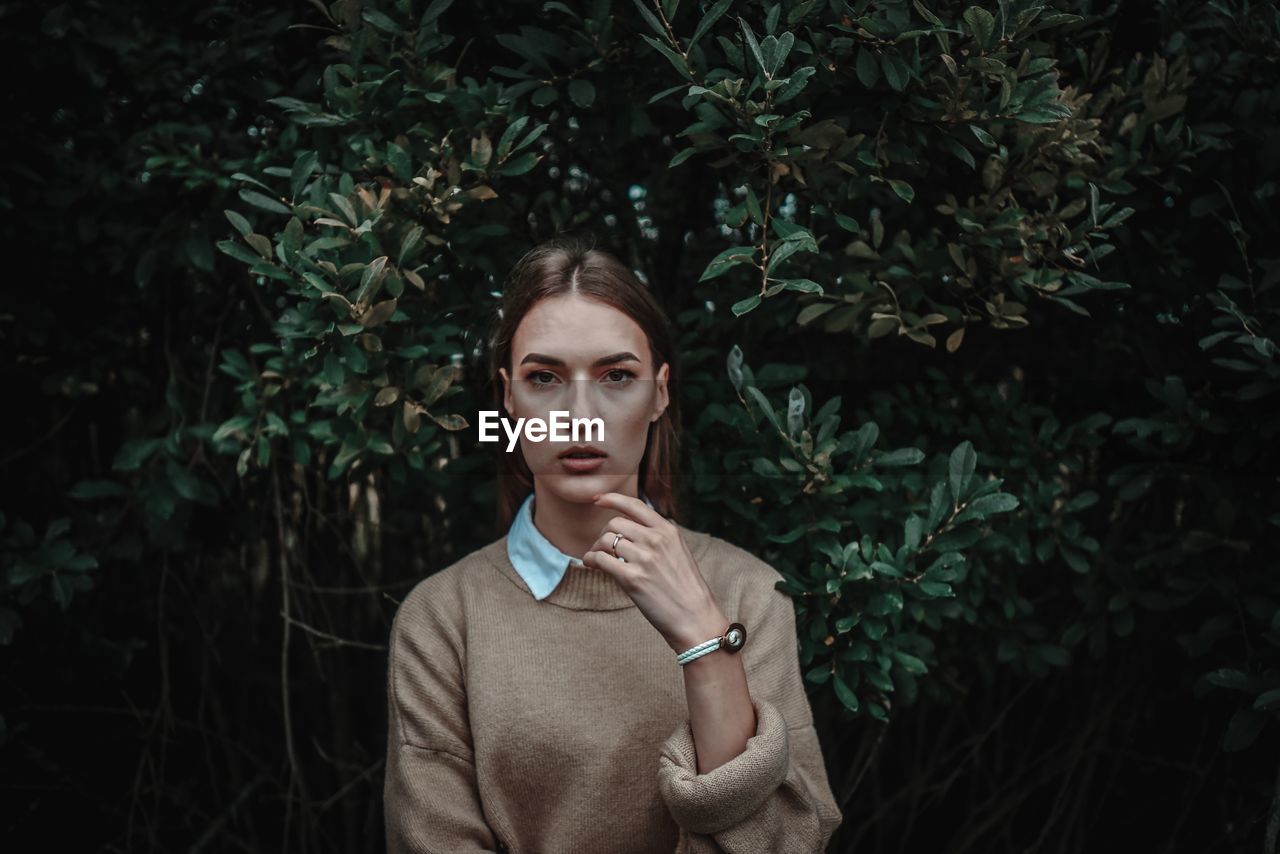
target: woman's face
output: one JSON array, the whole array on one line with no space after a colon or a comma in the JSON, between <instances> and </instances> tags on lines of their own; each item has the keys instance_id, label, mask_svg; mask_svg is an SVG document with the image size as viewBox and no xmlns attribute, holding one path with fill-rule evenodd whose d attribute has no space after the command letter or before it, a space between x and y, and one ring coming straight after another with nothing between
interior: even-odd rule
<instances>
[{"instance_id":1,"label":"woman's face","mask_svg":"<svg viewBox=\"0 0 1280 854\"><path fill-rule=\"evenodd\" d=\"M539 488L549 490L565 501L589 503L593 494L612 491L625 492L636 477L646 446L649 425L660 417L668 405L667 380L670 368L664 363L655 374L646 333L628 315L608 305L571 294L542 299L522 318L513 338L510 375L504 367L499 370L504 384L504 405L510 418L540 418L550 426L552 410L567 411L561 431L569 441L532 441L522 428L519 440L521 450ZM600 461L575 463L561 458L571 447L587 446L606 455ZM572 437L572 419L599 418L603 424L602 435L581 430L576 441Z\"/></svg>"}]
</instances>

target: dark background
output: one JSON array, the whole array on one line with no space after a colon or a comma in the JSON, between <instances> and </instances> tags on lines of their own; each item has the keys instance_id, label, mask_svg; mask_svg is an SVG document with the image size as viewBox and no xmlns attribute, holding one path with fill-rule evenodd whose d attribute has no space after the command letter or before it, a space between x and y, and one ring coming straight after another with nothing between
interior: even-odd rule
<instances>
[{"instance_id":1,"label":"dark background","mask_svg":"<svg viewBox=\"0 0 1280 854\"><path fill-rule=\"evenodd\" d=\"M461 214L443 262L454 285L424 317L450 342L478 341L483 296L531 243L569 226L592 226L603 244L646 275L682 331L691 496L755 480L758 469L715 469L724 432L713 405L737 405L722 359L738 343L769 395L802 379L816 404L840 394L846 423L876 422L887 447L927 447L936 474L956 441L973 441L980 474L996 473L1021 505L966 548L986 605L941 630L917 699L876 720L866 684L856 715L819 678L810 680L832 784L846 816L830 851L1275 851L1280 815L1275 715L1280 706L1280 580L1277 575L1276 258L1280 27L1272 4L1061 3L1087 22L1052 41L1065 80L1136 102L1154 56L1190 70L1185 102L1138 144L1102 112L1104 140L1132 156L1122 205L1133 207L1098 275L1130 286L1077 296L1089 315L1037 302L1027 328L970 324L957 351L869 334L865 316L845 331L803 330L772 303L742 317L699 314L709 291L691 285L714 254L738 242L707 211L742 181L721 169L668 168L671 136L694 119L675 109L601 96L591 113L596 138L574 136L558 103L529 108L552 126L548 159L513 185L528 206L489 233ZM0 186L7 280L0 330L7 439L0 451L0 836L7 851L374 851L382 849L381 772L385 741L385 641L397 601L414 582L492 539L493 460L463 433L440 433L426 455L451 460L447 474L368 459L326 474L337 445L317 441L314 466L280 453L238 472L239 451L213 434L253 398L222 354L280 341L275 323L296 297L215 246L234 235L223 210L249 212L234 174L293 164L296 151L319 148L337 164L346 131L299 130L269 98L322 99L322 71L346 56L315 27L327 24L317 4L81 2L0 5L6 127ZM531 22L563 21L536 2L450 6L437 25L458 38L438 49L465 80L520 61L494 38ZM743 502L692 499L690 524L752 548L778 549L767 513L753 520ZM849 505L891 542L931 482L904 475ZM946 192L973 193L975 180L952 161L915 181L927 217ZM648 49L599 74L613 83L674 72ZM801 621L806 671L829 629L816 612ZM631 3L612 4L620 32L648 32ZM468 404L484 400L477 362L468 357ZM1064 511L1048 484L1062 475L1076 498ZM591 176L570 180L574 148L591 158ZM767 7L745 2L732 10L759 26ZM676 30L686 38L698 17L686 0ZM959 21L964 5L937 2L938 15ZM361 133L395 135L370 118ZM871 97L850 86L833 101Z\"/></svg>"}]
</instances>

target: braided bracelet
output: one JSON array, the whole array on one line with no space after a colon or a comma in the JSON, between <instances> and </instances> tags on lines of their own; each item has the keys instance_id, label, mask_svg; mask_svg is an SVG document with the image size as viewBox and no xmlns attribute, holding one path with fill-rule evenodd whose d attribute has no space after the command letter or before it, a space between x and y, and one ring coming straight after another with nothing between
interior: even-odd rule
<instances>
[{"instance_id":1,"label":"braided bracelet","mask_svg":"<svg viewBox=\"0 0 1280 854\"><path fill-rule=\"evenodd\" d=\"M677 654L677 663L682 666L700 657L708 654L718 649L723 649L729 653L736 653L743 648L746 638L746 628L741 622L732 622L723 635L705 641Z\"/></svg>"}]
</instances>

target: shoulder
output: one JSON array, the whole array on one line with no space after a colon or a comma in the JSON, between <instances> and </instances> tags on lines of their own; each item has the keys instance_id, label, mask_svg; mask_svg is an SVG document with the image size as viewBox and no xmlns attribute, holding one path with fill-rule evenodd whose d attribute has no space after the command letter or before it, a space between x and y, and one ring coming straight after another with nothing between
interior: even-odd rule
<instances>
[{"instance_id":1,"label":"shoulder","mask_svg":"<svg viewBox=\"0 0 1280 854\"><path fill-rule=\"evenodd\" d=\"M470 552L443 568L419 580L402 599L395 612L392 628L403 630L408 627L437 626L456 634L461 628L453 624L461 618L469 590L491 577L494 550L503 546L504 538L499 538Z\"/></svg>"}]
</instances>

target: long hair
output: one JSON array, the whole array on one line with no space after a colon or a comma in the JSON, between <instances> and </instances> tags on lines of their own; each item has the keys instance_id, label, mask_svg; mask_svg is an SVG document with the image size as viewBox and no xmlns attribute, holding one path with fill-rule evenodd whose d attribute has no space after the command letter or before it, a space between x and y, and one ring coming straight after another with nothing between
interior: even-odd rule
<instances>
[{"instance_id":1,"label":"long hair","mask_svg":"<svg viewBox=\"0 0 1280 854\"><path fill-rule=\"evenodd\" d=\"M663 414L649 425L646 448L639 465L639 489L661 515L678 520L678 505L674 475L679 453L679 373L669 319L649 289L613 255L596 248L593 235L560 235L531 249L514 266L506 282L499 307L493 319L489 345L488 377L496 410L505 418L510 417L503 404L503 385L497 370L504 367L514 380L512 344L516 330L527 312L542 299L571 293L609 305L631 317L647 335L654 371L664 362L669 365L668 388L669 402ZM499 453L495 532L500 536L506 533L517 510L534 486L532 474L518 444L510 453Z\"/></svg>"}]
</instances>

